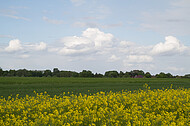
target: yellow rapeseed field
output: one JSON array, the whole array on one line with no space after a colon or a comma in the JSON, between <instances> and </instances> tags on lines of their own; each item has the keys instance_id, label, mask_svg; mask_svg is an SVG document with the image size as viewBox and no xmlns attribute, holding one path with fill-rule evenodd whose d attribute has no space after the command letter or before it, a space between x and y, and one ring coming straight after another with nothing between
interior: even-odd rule
<instances>
[{"instance_id":1,"label":"yellow rapeseed field","mask_svg":"<svg viewBox=\"0 0 190 126\"><path fill-rule=\"evenodd\" d=\"M15 97L17 98L13 98L9 96L8 100L3 97L0 98L0 126L11 126L9 125L21 126L25 125L34 126L40 125L41 126L47 125L48 126L89 126L119 126L124 125L141 126L147 126L151 125L155 126L160 125L182 126L186 126L190 125L190 89L182 89L184 88L174 89L170 88L166 89L160 89L150 90L146 83L146 88L143 90L137 90L133 92L127 90L119 92L99 92L95 94L91 95L83 95L81 94L77 95L71 94L67 97L64 92L63 95L51 97L45 92L40 94L35 92L35 96L26 96L22 98Z\"/></svg>"}]
</instances>

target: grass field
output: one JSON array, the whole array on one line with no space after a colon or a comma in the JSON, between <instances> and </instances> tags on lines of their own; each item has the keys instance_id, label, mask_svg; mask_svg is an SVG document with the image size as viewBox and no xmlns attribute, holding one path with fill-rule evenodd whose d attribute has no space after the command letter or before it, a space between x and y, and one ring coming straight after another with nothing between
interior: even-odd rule
<instances>
[{"instance_id":1,"label":"grass field","mask_svg":"<svg viewBox=\"0 0 190 126\"><path fill-rule=\"evenodd\" d=\"M141 88L143 88L143 86L146 82L151 88L152 89L161 89L162 87L166 88L173 84L173 88L182 87L186 88L190 88L190 79L178 79L174 78L168 79L148 78L57 78L55 77L45 78L21 77L0 77L0 96L7 97L11 95L11 93L13 97L17 94L19 94L19 96L23 97L27 94L30 95L34 95L33 91L40 92L42 92L47 91L47 92L50 96L59 95L63 93L64 92L72 92L75 94L81 93L84 94L95 93L99 91L111 91L115 92L127 89L128 90L135 90Z\"/></svg>"}]
</instances>

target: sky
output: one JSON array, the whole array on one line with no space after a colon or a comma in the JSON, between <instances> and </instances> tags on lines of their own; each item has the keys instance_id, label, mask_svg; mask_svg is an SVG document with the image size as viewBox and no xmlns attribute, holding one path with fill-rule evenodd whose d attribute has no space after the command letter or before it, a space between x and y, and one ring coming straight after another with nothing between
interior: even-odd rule
<instances>
[{"instance_id":1,"label":"sky","mask_svg":"<svg viewBox=\"0 0 190 126\"><path fill-rule=\"evenodd\" d=\"M190 0L104 0L32 0L0 0L0 66L3 70L16 69L20 69L41 70L57 68L61 70L69 70L79 72L83 70L90 70L95 73L103 73L110 70L122 71L141 70L155 74L162 72L171 73L174 75L184 75L190 73L190 15Z\"/></svg>"}]
</instances>

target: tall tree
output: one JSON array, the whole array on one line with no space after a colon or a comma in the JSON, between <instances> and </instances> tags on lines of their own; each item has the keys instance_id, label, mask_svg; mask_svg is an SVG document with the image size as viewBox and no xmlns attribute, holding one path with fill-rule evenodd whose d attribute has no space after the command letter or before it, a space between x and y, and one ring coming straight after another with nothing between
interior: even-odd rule
<instances>
[{"instance_id":1,"label":"tall tree","mask_svg":"<svg viewBox=\"0 0 190 126\"><path fill-rule=\"evenodd\" d=\"M120 78L124 77L125 73L124 75L124 72L120 71L119 76Z\"/></svg>"},{"instance_id":2,"label":"tall tree","mask_svg":"<svg viewBox=\"0 0 190 126\"><path fill-rule=\"evenodd\" d=\"M59 73L59 69L58 68L54 68L53 71L53 76L59 77L60 76Z\"/></svg>"},{"instance_id":3,"label":"tall tree","mask_svg":"<svg viewBox=\"0 0 190 126\"><path fill-rule=\"evenodd\" d=\"M43 74L45 77L49 77L53 75L52 74L51 70L45 70Z\"/></svg>"},{"instance_id":4,"label":"tall tree","mask_svg":"<svg viewBox=\"0 0 190 126\"><path fill-rule=\"evenodd\" d=\"M80 75L78 76L83 77L94 77L94 75L91 71L87 70L84 70L78 74Z\"/></svg>"},{"instance_id":5,"label":"tall tree","mask_svg":"<svg viewBox=\"0 0 190 126\"><path fill-rule=\"evenodd\" d=\"M104 75L106 76L104 77L108 77L115 78L119 77L119 73L116 71L106 71Z\"/></svg>"},{"instance_id":6,"label":"tall tree","mask_svg":"<svg viewBox=\"0 0 190 126\"><path fill-rule=\"evenodd\" d=\"M148 72L146 72L145 77L147 78L151 78L153 76Z\"/></svg>"},{"instance_id":7,"label":"tall tree","mask_svg":"<svg viewBox=\"0 0 190 126\"><path fill-rule=\"evenodd\" d=\"M0 68L0 76L3 76L3 71L1 67Z\"/></svg>"}]
</instances>

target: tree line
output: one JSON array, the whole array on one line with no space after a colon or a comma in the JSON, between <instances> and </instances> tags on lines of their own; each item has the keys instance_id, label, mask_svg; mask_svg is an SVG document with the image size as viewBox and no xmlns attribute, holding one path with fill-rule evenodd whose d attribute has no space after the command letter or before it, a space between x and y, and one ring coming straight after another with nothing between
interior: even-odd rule
<instances>
[{"instance_id":1,"label":"tree line","mask_svg":"<svg viewBox=\"0 0 190 126\"><path fill-rule=\"evenodd\" d=\"M70 71L59 70L58 68L54 68L53 71L49 70L29 70L25 69L13 70L3 70L1 67L0 70L0 76L3 77L88 77L101 78L105 77L112 78L154 78L190 78L190 74L189 74L182 76L173 76L172 74L168 73L161 72L161 73L155 75L151 75L150 72L145 72L141 70L133 70L129 72L125 72L119 71L121 72L115 71L107 71L103 74L99 73L93 73L92 71L88 70L84 70L80 72Z\"/></svg>"}]
</instances>

